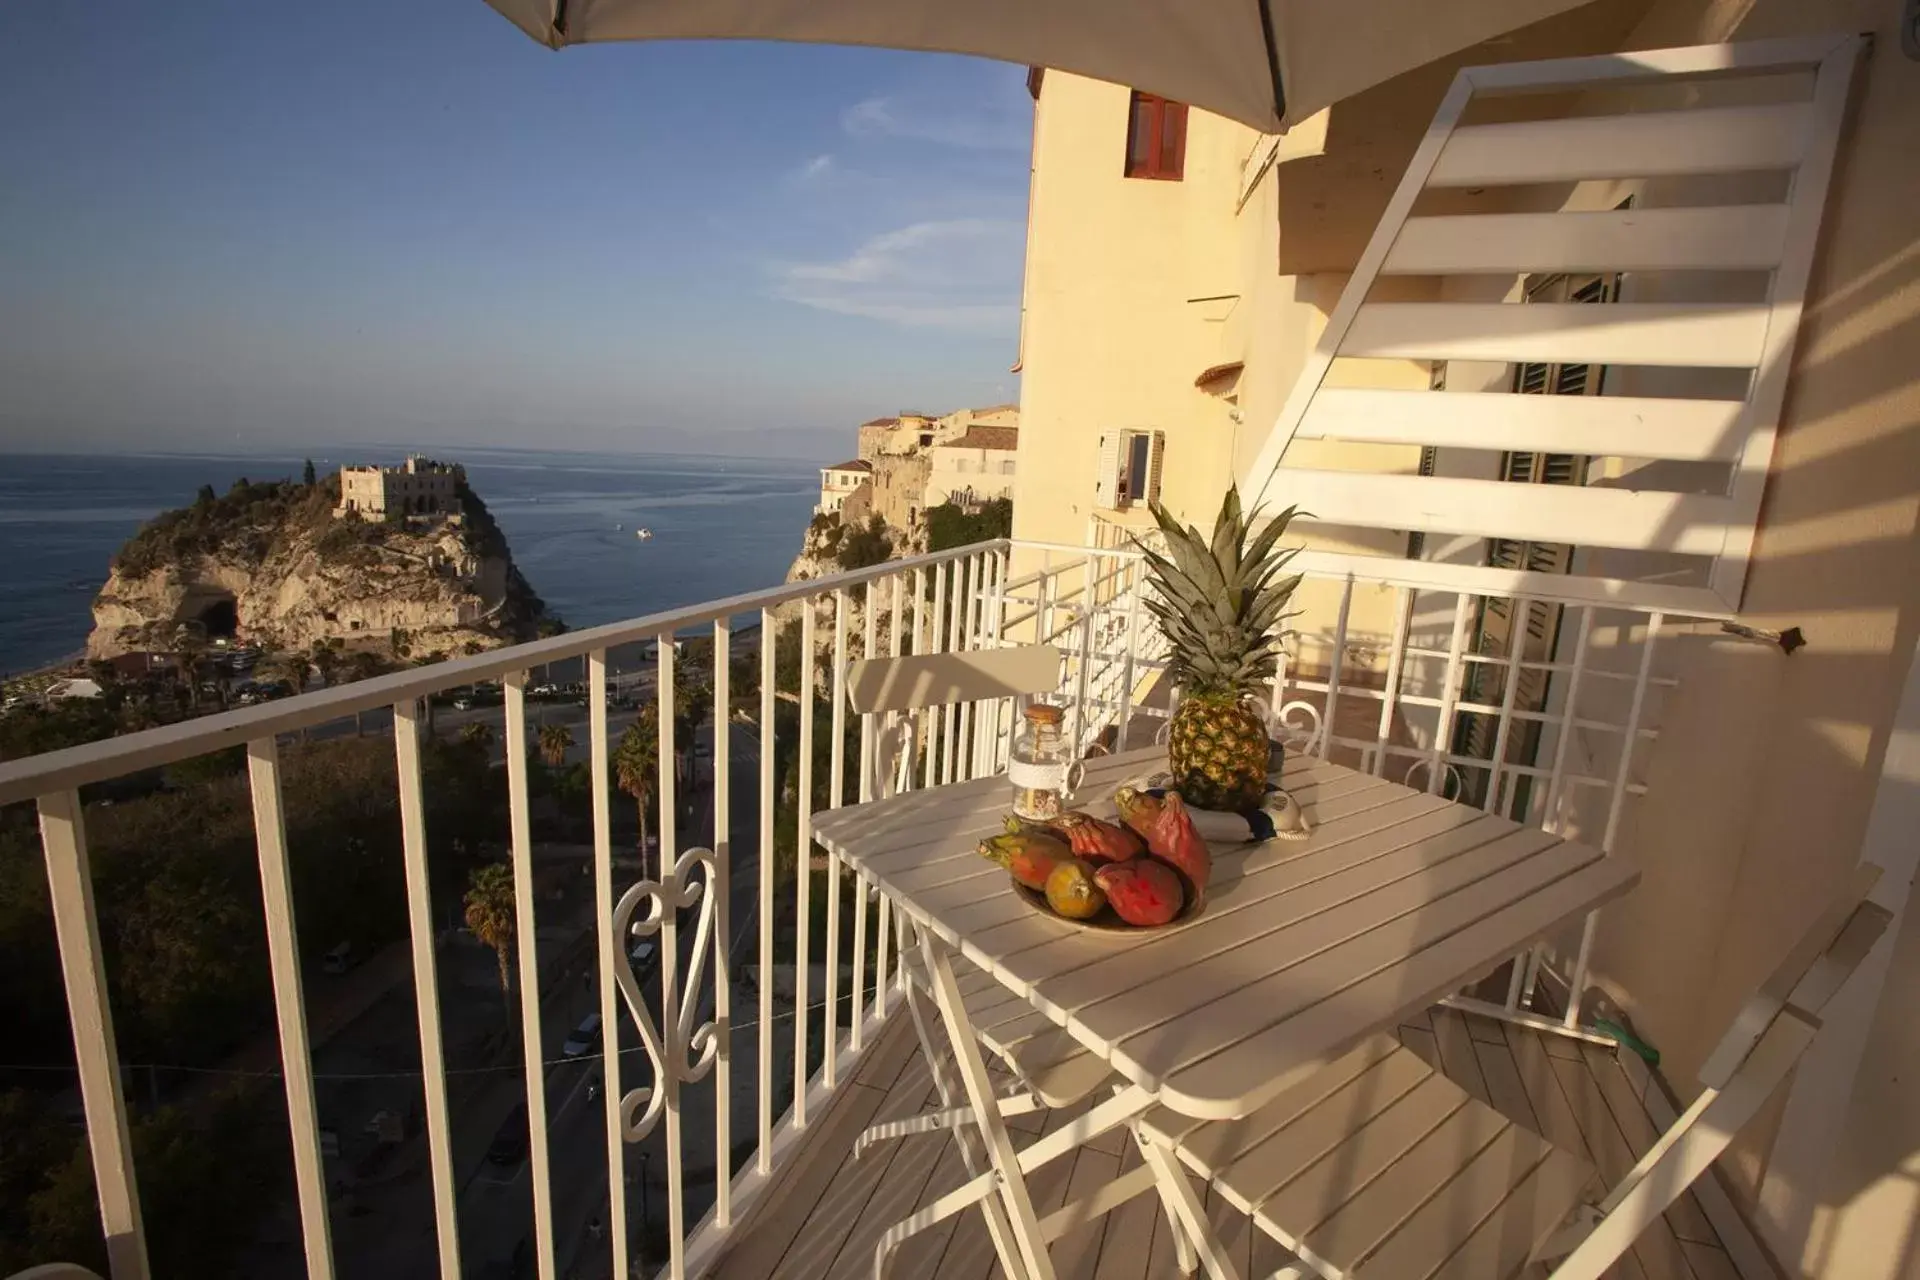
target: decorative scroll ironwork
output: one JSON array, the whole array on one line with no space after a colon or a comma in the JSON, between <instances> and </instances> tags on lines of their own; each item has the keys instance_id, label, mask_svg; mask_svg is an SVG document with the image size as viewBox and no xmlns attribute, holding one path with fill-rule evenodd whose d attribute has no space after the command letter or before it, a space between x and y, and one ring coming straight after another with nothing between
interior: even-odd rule
<instances>
[{"instance_id":1,"label":"decorative scroll ironwork","mask_svg":"<svg viewBox=\"0 0 1920 1280\"><path fill-rule=\"evenodd\" d=\"M1267 714L1269 736L1306 755L1315 754L1325 729L1321 709L1311 702L1297 699L1284 704L1277 710ZM1307 718L1306 724L1296 723L1294 716L1302 712Z\"/></svg>"},{"instance_id":2,"label":"decorative scroll ironwork","mask_svg":"<svg viewBox=\"0 0 1920 1280\"><path fill-rule=\"evenodd\" d=\"M614 976L653 1070L652 1084L625 1092L620 1107L622 1137L631 1144L645 1140L662 1115L670 1092L706 1077L718 1054L723 1030L713 1018L696 1025L701 988L713 942L718 856L710 849L694 848L681 855L660 881L643 880L629 887L613 909L614 934L623 941ZM684 982L662 991L662 1012L668 1034L665 1038L642 997L631 954L631 939L661 935L662 974L673 972L669 959L677 954L682 910L697 908L692 949Z\"/></svg>"},{"instance_id":3,"label":"decorative scroll ironwork","mask_svg":"<svg viewBox=\"0 0 1920 1280\"><path fill-rule=\"evenodd\" d=\"M1440 795L1451 800L1463 794L1465 785L1463 774L1453 762L1446 760L1443 764L1444 771ZM1404 785L1419 789L1419 785L1414 782L1414 774L1424 768L1430 769L1432 762L1427 758L1421 758L1413 761L1409 766L1403 778ZM1450 793L1446 785L1451 782L1453 789Z\"/></svg>"}]
</instances>

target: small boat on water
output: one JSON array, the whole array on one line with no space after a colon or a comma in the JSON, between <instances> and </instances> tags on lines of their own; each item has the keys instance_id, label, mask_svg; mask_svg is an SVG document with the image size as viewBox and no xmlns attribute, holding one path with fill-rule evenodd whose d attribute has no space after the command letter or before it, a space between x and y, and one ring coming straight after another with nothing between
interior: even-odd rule
<instances>
[{"instance_id":1,"label":"small boat on water","mask_svg":"<svg viewBox=\"0 0 1920 1280\"><path fill-rule=\"evenodd\" d=\"M624 525L620 523L616 523L615 527L615 531L623 531Z\"/></svg>"},{"instance_id":2,"label":"small boat on water","mask_svg":"<svg viewBox=\"0 0 1920 1280\"><path fill-rule=\"evenodd\" d=\"M643 541L651 540L653 536L652 531L648 528L643 527L636 530L636 539Z\"/></svg>"}]
</instances>

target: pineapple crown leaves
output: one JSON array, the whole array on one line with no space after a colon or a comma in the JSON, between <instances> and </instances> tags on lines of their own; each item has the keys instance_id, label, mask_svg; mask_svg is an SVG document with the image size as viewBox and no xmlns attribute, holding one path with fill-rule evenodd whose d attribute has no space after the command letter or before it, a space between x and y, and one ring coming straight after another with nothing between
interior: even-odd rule
<instances>
[{"instance_id":1,"label":"pineapple crown leaves","mask_svg":"<svg viewBox=\"0 0 1920 1280\"><path fill-rule=\"evenodd\" d=\"M1274 630L1302 576L1279 576L1296 549L1274 550L1297 511L1290 507L1253 534L1261 510L1244 511L1236 488L1229 487L1210 538L1196 528L1182 525L1157 503L1149 507L1166 540L1165 555L1136 542L1161 597L1142 600L1159 621L1170 644L1169 673L1179 683L1197 693L1242 691L1271 676L1278 665Z\"/></svg>"}]
</instances>

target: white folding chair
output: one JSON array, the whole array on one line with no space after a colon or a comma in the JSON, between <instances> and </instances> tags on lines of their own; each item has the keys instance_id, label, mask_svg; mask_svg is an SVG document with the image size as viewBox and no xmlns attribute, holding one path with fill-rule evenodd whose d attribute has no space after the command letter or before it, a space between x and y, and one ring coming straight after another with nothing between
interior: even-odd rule
<instances>
[{"instance_id":1,"label":"white folding chair","mask_svg":"<svg viewBox=\"0 0 1920 1280\"><path fill-rule=\"evenodd\" d=\"M1036 646L858 661L850 664L846 684L854 712L887 721L877 732L872 795L889 796L911 778L926 711L972 703L1000 703L1055 691L1060 679L1061 651L1051 646ZM975 1110L954 1074L957 1063L948 1038L936 1033L926 1001L939 1002L934 975L925 954L931 940L919 938L910 920L895 916L907 1006L940 1099L939 1110L870 1127L855 1142L856 1158L873 1143L916 1133L951 1130L959 1144L971 1181L889 1230L876 1247L875 1277L885 1275L891 1252L907 1239L975 1203L981 1203L1004 1258L1018 1252L991 1179L982 1179L984 1158ZM1055 1024L981 970L962 965L954 984L978 1040L1012 1076L1015 1085L997 1096L997 1118L1080 1104L1112 1079L1111 1069ZM1152 1175L1144 1167L1037 1225L1047 1240L1153 1185ZM976 732L1010 733L1018 716L991 719L983 713L975 718ZM1176 1228L1181 1270L1192 1271L1196 1254ZM1062 1155L1074 1146L1058 1143Z\"/></svg>"},{"instance_id":2,"label":"white folding chair","mask_svg":"<svg viewBox=\"0 0 1920 1280\"><path fill-rule=\"evenodd\" d=\"M1292 1278L1316 1274L1335 1280L1497 1280L1546 1274L1540 1263L1556 1261L1551 1280L1596 1280L1698 1179L1764 1105L1820 1030L1820 1013L1868 953L1891 919L1887 910L1866 900L1880 868L1865 865L1749 1002L1700 1074L1704 1091L1612 1192L1596 1204L1579 1203L1593 1168L1470 1097L1389 1036L1376 1037L1243 1121L1199 1123L1158 1107L1141 1120L1149 1142L1171 1152L1298 1258Z\"/></svg>"}]
</instances>

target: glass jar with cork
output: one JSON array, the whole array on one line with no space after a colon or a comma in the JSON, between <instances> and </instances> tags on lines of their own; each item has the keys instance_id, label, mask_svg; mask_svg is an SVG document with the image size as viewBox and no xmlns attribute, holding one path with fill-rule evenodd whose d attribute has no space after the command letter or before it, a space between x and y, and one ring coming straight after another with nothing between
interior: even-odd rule
<instances>
[{"instance_id":1,"label":"glass jar with cork","mask_svg":"<svg viewBox=\"0 0 1920 1280\"><path fill-rule=\"evenodd\" d=\"M1063 731L1064 708L1050 703L1035 703L1024 709L1024 720L1012 744L1008 769L1015 816L1027 821L1044 823L1060 815L1084 774L1084 765L1073 757L1071 745Z\"/></svg>"}]
</instances>

